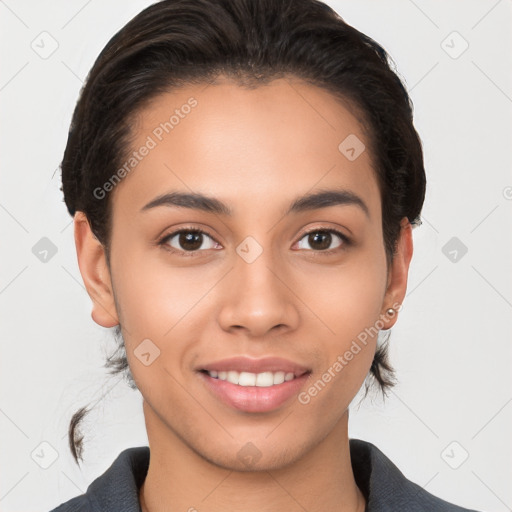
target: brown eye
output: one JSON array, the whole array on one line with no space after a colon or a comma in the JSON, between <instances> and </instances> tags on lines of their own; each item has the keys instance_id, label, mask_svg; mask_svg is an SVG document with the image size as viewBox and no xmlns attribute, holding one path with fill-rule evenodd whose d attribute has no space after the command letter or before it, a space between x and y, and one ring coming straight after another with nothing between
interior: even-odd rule
<instances>
[{"instance_id":1,"label":"brown eye","mask_svg":"<svg viewBox=\"0 0 512 512\"><path fill-rule=\"evenodd\" d=\"M205 232L200 230L183 229L172 233L166 236L161 240L160 244L169 246L174 250L178 252L197 252L201 249L210 249L215 248L217 242ZM204 245L206 242L206 248Z\"/></svg>"},{"instance_id":2,"label":"brown eye","mask_svg":"<svg viewBox=\"0 0 512 512\"><path fill-rule=\"evenodd\" d=\"M305 239L310 248L316 251L324 251L329 252L337 249L344 245L349 245L350 241L344 234L332 229L317 229L305 234L299 243ZM334 241L337 245L332 246ZM302 249L303 247L298 247Z\"/></svg>"},{"instance_id":3,"label":"brown eye","mask_svg":"<svg viewBox=\"0 0 512 512\"><path fill-rule=\"evenodd\" d=\"M316 232L308 235L308 242L313 249L324 250L328 249L332 241L332 235L327 232Z\"/></svg>"},{"instance_id":4,"label":"brown eye","mask_svg":"<svg viewBox=\"0 0 512 512\"><path fill-rule=\"evenodd\" d=\"M203 235L198 232L188 232L184 233L180 233L178 236L178 245L184 249L188 251L192 251L196 250L200 248L203 242Z\"/></svg>"}]
</instances>

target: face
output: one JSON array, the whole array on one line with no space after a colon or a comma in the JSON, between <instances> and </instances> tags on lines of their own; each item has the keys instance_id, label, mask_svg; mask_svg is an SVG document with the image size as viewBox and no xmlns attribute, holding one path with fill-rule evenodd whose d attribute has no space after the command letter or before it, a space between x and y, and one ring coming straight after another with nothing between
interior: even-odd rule
<instances>
[{"instance_id":1,"label":"face","mask_svg":"<svg viewBox=\"0 0 512 512\"><path fill-rule=\"evenodd\" d=\"M113 191L113 225L110 268L97 279L92 318L105 327L121 324L131 371L144 399L144 410L150 445L180 446L224 468L246 469L249 460L260 468L277 468L296 461L346 423L348 407L369 371L376 347L376 330L392 326L381 319L384 311L403 299L408 258L400 259L388 274L382 232L381 201L365 135L357 118L328 92L294 79L280 79L249 91L225 79L213 85L190 86L160 96L141 112L135 127L133 165ZM82 274L88 274L85 248L80 263Z\"/></svg>"}]
</instances>

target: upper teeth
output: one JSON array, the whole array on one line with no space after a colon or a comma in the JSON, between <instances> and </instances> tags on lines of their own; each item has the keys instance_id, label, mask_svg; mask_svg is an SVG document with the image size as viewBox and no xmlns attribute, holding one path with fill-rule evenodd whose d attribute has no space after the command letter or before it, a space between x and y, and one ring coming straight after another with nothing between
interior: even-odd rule
<instances>
[{"instance_id":1,"label":"upper teeth","mask_svg":"<svg viewBox=\"0 0 512 512\"><path fill-rule=\"evenodd\" d=\"M228 371L208 371L208 374L212 377L242 386L252 386L267 387L289 381L295 378L294 373L290 372L286 373L282 371L274 372L265 372L256 374L248 372Z\"/></svg>"}]
</instances>

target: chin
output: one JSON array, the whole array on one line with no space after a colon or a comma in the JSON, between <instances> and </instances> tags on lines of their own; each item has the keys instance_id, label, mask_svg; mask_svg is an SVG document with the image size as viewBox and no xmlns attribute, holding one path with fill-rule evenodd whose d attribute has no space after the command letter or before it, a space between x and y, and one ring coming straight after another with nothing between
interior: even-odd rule
<instances>
[{"instance_id":1,"label":"chin","mask_svg":"<svg viewBox=\"0 0 512 512\"><path fill-rule=\"evenodd\" d=\"M250 437L246 437L247 441L243 442L232 439L230 443L212 441L218 448L212 452L211 447L196 447L195 452L203 459L216 466L230 471L243 472L259 472L280 470L292 465L303 457L320 439L312 440L308 443L298 444L297 436L277 436L271 442L265 434L258 438L254 437L250 441ZM294 441L294 445L286 445L286 441Z\"/></svg>"}]
</instances>

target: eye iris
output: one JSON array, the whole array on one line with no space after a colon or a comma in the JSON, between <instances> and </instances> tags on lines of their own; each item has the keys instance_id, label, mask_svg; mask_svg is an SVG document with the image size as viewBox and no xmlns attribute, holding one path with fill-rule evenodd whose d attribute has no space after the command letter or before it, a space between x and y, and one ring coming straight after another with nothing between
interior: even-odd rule
<instances>
[{"instance_id":1,"label":"eye iris","mask_svg":"<svg viewBox=\"0 0 512 512\"><path fill-rule=\"evenodd\" d=\"M331 239L332 237L331 233L324 231L318 231L310 234L308 238L308 242L311 246L317 249L322 250L328 249L331 243ZM320 246L318 246L318 241L321 240Z\"/></svg>"},{"instance_id":2,"label":"eye iris","mask_svg":"<svg viewBox=\"0 0 512 512\"><path fill-rule=\"evenodd\" d=\"M202 234L199 232L194 232L184 232L179 235L179 242L180 246L187 250L191 251L200 248L202 244Z\"/></svg>"}]
</instances>

